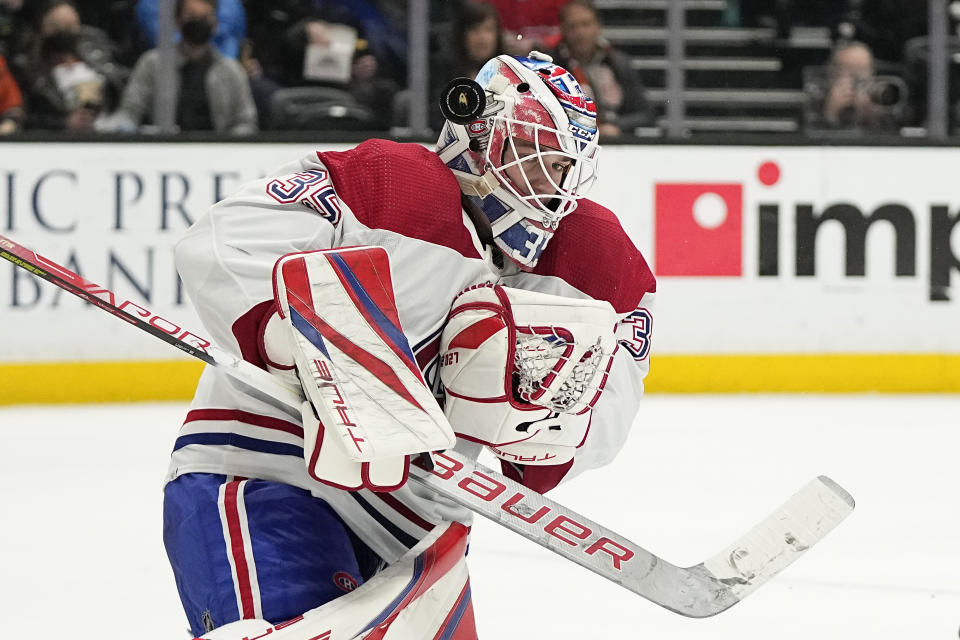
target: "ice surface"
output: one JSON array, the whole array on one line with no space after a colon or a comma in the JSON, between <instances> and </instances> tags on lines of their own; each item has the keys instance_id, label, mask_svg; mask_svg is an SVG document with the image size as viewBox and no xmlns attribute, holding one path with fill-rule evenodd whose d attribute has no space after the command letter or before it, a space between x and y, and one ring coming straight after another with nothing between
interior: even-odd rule
<instances>
[{"instance_id":1,"label":"ice surface","mask_svg":"<svg viewBox=\"0 0 960 640\"><path fill-rule=\"evenodd\" d=\"M960 419L960 396L724 396L650 395L624 452L608 468L588 473L553 493L555 498L677 564L692 565L717 552L766 515L814 475L827 474L851 492L858 502L854 514L793 566L731 610L706 620L689 620L662 609L484 520L476 523L470 554L474 601L481 639L601 637L728 640L955 639L960 621ZM189 638L161 541L161 489L169 450L187 406L180 404L0 408L0 618L4 637L110 638L125 632L141 640Z\"/></svg>"}]
</instances>

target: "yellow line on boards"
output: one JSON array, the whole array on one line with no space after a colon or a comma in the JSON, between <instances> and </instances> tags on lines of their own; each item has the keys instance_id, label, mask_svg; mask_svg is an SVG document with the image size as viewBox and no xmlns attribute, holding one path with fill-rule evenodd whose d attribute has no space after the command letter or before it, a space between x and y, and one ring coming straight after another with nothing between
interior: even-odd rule
<instances>
[{"instance_id":1,"label":"yellow line on boards","mask_svg":"<svg viewBox=\"0 0 960 640\"><path fill-rule=\"evenodd\" d=\"M187 400L191 398L204 365L195 361L163 361L131 361L0 364L0 405L157 401L162 400Z\"/></svg>"},{"instance_id":2,"label":"yellow line on boards","mask_svg":"<svg viewBox=\"0 0 960 640\"><path fill-rule=\"evenodd\" d=\"M796 392L849 393L866 392L903 393L960 393L960 354L819 354L779 355L654 355L646 385L647 392L687 393ZM190 400L204 364L194 361L131 361L0 364L0 405Z\"/></svg>"},{"instance_id":3,"label":"yellow line on boards","mask_svg":"<svg viewBox=\"0 0 960 640\"><path fill-rule=\"evenodd\" d=\"M889 393L960 393L960 354L786 354L764 355L715 355L654 355L651 360L651 369L646 382L646 390L652 392L698 393L759 392L811 392L834 393L878 392Z\"/></svg>"}]
</instances>

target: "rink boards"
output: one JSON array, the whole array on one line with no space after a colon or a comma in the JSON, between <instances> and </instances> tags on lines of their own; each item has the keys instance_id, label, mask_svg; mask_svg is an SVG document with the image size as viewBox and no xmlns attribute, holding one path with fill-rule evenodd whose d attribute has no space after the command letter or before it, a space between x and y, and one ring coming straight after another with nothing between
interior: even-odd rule
<instances>
[{"instance_id":1,"label":"rink boards","mask_svg":"<svg viewBox=\"0 0 960 640\"><path fill-rule=\"evenodd\" d=\"M643 146L605 147L600 158L601 178L591 197L615 211L658 275L659 290L654 311L652 367L647 389L671 392L781 391L852 391L923 392L960 391L960 305L955 285L960 269L960 194L953 188L960 150L941 148ZM0 226L5 234L94 281L200 333L201 328L180 287L173 264L172 245L207 207L242 184L315 149L299 144L110 143L53 145L8 143L0 146ZM173 399L188 398L201 368L175 350L5 263L0 266L0 403Z\"/></svg>"}]
</instances>

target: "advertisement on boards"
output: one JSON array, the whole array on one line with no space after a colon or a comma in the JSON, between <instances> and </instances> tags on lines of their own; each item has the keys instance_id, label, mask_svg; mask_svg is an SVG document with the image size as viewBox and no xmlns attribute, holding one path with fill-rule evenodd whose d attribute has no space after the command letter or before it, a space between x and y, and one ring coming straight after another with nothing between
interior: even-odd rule
<instances>
[{"instance_id":1,"label":"advertisement on boards","mask_svg":"<svg viewBox=\"0 0 960 640\"><path fill-rule=\"evenodd\" d=\"M61 145L53 155L48 145L5 145L4 162L0 167L0 226L2 233L42 255L125 298L199 331L200 325L185 295L173 264L173 245L207 208L244 184L312 151L303 145L111 144ZM184 358L177 351L109 318L86 303L8 263L0 266L0 307L5 327L16 328L0 338L0 362L15 362Z\"/></svg>"},{"instance_id":2,"label":"advertisement on boards","mask_svg":"<svg viewBox=\"0 0 960 640\"><path fill-rule=\"evenodd\" d=\"M604 191L600 200L615 210L659 277L656 347L662 353L959 353L960 341L955 322L960 315L960 193L954 189L950 170L958 155L952 149L788 147L645 147L637 149L612 149L603 159L603 181L630 185L629 189Z\"/></svg>"},{"instance_id":3,"label":"advertisement on boards","mask_svg":"<svg viewBox=\"0 0 960 640\"><path fill-rule=\"evenodd\" d=\"M957 319L960 315L960 198L951 169L960 161L960 150L945 148L772 147L643 146L607 146L600 155L600 178L590 197L612 209L659 277L653 333L654 353L667 363L671 356L810 356L836 354L900 354L960 356ZM186 298L173 264L173 244L208 207L245 183L315 150L308 144L60 144L56 146L7 143L0 166L0 229L6 235L108 289L191 329L203 331ZM173 360L186 357L21 270L0 264L0 310L6 330L0 337L0 364ZM343 149L351 145L325 145L324 149Z\"/></svg>"}]
</instances>

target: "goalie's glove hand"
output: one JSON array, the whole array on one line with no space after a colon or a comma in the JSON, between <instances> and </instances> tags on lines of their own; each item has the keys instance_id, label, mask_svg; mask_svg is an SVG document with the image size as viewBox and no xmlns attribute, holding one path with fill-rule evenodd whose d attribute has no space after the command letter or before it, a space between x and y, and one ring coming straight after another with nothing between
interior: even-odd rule
<instances>
[{"instance_id":1,"label":"goalie's glove hand","mask_svg":"<svg viewBox=\"0 0 960 640\"><path fill-rule=\"evenodd\" d=\"M445 413L458 437L487 445L498 457L523 464L552 465L568 462L587 436L592 408L601 396L616 345L614 334L617 316L609 302L568 298L494 285L483 285L464 291L455 301L440 341L441 376L446 391Z\"/></svg>"},{"instance_id":2,"label":"goalie's glove hand","mask_svg":"<svg viewBox=\"0 0 960 640\"><path fill-rule=\"evenodd\" d=\"M312 404L307 400L300 405L304 430L304 454L308 471L312 478L328 485L347 490L369 489L375 491L389 491L397 489L405 483L408 475L410 455L383 458L370 462L359 462L352 458L344 448L345 441L335 433L327 431L317 417Z\"/></svg>"}]
</instances>

